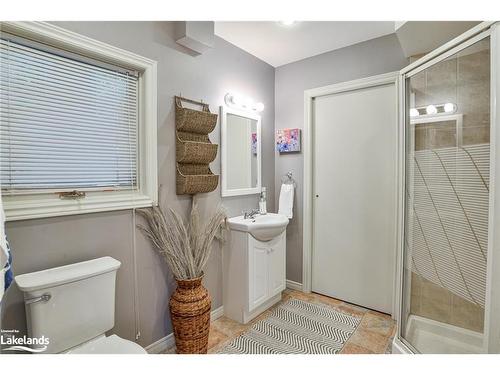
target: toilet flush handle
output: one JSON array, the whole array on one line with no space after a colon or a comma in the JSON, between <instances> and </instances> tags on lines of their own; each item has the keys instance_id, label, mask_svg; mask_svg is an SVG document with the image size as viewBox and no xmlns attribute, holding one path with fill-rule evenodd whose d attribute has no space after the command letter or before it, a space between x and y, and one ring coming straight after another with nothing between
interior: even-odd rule
<instances>
[{"instance_id":1,"label":"toilet flush handle","mask_svg":"<svg viewBox=\"0 0 500 375\"><path fill-rule=\"evenodd\" d=\"M46 293L42 295L42 296L30 298L25 300L25 303L26 305L34 303L42 302L46 302L50 300L51 299L51 295L48 293Z\"/></svg>"}]
</instances>

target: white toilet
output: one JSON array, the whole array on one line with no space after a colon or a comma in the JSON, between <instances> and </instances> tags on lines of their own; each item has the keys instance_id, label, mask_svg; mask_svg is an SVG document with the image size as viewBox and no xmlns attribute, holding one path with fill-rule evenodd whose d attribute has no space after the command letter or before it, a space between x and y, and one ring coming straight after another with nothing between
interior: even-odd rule
<instances>
[{"instance_id":1,"label":"white toilet","mask_svg":"<svg viewBox=\"0 0 500 375\"><path fill-rule=\"evenodd\" d=\"M38 338L43 336L50 340L44 353L113 354L146 354L145 350L139 345L116 335L105 336L105 332L113 328L114 324L115 302L115 289L116 273L121 264L118 260L111 257L104 257L96 259L17 276L15 279L18 286L24 293L25 306L27 318L28 334L30 338Z\"/></svg>"}]
</instances>

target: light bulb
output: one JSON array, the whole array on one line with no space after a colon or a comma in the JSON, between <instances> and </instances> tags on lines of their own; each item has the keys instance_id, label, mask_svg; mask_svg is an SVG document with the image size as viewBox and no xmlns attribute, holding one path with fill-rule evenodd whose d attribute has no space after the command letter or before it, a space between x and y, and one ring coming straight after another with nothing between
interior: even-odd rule
<instances>
[{"instance_id":1,"label":"light bulb","mask_svg":"<svg viewBox=\"0 0 500 375\"><path fill-rule=\"evenodd\" d=\"M410 111L410 117L416 117L420 115L419 111L415 108L411 108Z\"/></svg>"},{"instance_id":2,"label":"light bulb","mask_svg":"<svg viewBox=\"0 0 500 375\"><path fill-rule=\"evenodd\" d=\"M426 108L426 113L430 115L435 114L437 113L437 109L435 105L428 105Z\"/></svg>"},{"instance_id":3,"label":"light bulb","mask_svg":"<svg viewBox=\"0 0 500 375\"><path fill-rule=\"evenodd\" d=\"M241 105L245 108L250 109L253 107L253 101L252 99L247 97L248 98L243 98Z\"/></svg>"},{"instance_id":4,"label":"light bulb","mask_svg":"<svg viewBox=\"0 0 500 375\"><path fill-rule=\"evenodd\" d=\"M253 107L254 110L258 112L262 112L263 111L265 107L263 103L259 102L260 103L255 103Z\"/></svg>"},{"instance_id":5,"label":"light bulb","mask_svg":"<svg viewBox=\"0 0 500 375\"><path fill-rule=\"evenodd\" d=\"M444 112L449 113L454 112L455 110L455 104L451 103L446 103L444 106Z\"/></svg>"},{"instance_id":6,"label":"light bulb","mask_svg":"<svg viewBox=\"0 0 500 375\"><path fill-rule=\"evenodd\" d=\"M229 93L226 93L225 97L224 95L224 100L226 104L226 105L230 105L234 104L234 102L233 95Z\"/></svg>"}]
</instances>

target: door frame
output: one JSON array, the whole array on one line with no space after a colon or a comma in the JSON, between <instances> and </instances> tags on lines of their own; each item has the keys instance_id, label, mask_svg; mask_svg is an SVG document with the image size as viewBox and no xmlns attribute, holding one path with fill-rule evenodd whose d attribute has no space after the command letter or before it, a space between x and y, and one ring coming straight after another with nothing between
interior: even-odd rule
<instances>
[{"instance_id":1,"label":"door frame","mask_svg":"<svg viewBox=\"0 0 500 375\"><path fill-rule=\"evenodd\" d=\"M310 89L304 91L304 117L303 140L304 171L303 214L303 256L302 279L302 288L303 292L310 293L312 288L312 262L313 240L313 172L314 168L313 161L313 133L314 121L312 108L314 99L318 97L335 94L385 85L394 84L396 89L396 114L395 123L399 124L398 88L399 72L396 71L382 74L354 80L331 85ZM396 289L393 288L393 302L392 315L396 311L395 296ZM394 141L400 143L400 137L397 128L395 134ZM400 191L399 177L395 183L398 195ZM400 197L398 196L395 215L399 212ZM394 237L394 243L395 251L394 256L397 257L396 248L398 238ZM398 146L397 152L394 156L395 160L399 160L400 151ZM397 163L397 168L396 175L399 175L399 163ZM395 266L398 262L394 262Z\"/></svg>"},{"instance_id":2,"label":"door frame","mask_svg":"<svg viewBox=\"0 0 500 375\"><path fill-rule=\"evenodd\" d=\"M493 231L494 223L500 221L500 202L494 202L494 196L500 193L500 163L496 163L495 150L495 145L500 143L500 134L497 130L500 117L500 107L497 103L497 97L500 90L500 79L497 67L500 62L500 31L498 23L489 21L481 23L424 56L400 71L398 96L399 108L399 124L398 128L400 133L399 146L400 152L398 156L399 174L398 178L400 202L398 213L398 221L397 266L395 282L396 297L395 316L397 323L397 331L393 341L393 353L419 353L408 341L403 338L401 319L404 308L402 298L404 285L403 281L404 257L404 223L405 155L405 125L407 117L405 102L406 97L404 80L443 60L461 50L490 35L491 71L491 92L490 99L491 103L490 128L490 187L487 272L486 298L484 332L484 352L500 353L500 345L498 338L500 334L500 323L490 317L500 313L500 295L498 291L492 291L492 285L500 286L500 231Z\"/></svg>"}]
</instances>

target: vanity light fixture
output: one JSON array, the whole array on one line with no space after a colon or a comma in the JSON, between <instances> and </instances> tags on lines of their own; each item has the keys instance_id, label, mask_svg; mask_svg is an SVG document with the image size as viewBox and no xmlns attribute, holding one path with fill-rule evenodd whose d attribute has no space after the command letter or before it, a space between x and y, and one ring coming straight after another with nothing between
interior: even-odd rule
<instances>
[{"instance_id":1,"label":"vanity light fixture","mask_svg":"<svg viewBox=\"0 0 500 375\"><path fill-rule=\"evenodd\" d=\"M259 112L262 112L264 109L264 104L260 102L254 102L251 98L242 96L238 94L231 93L227 93L224 98L225 104L231 107Z\"/></svg>"},{"instance_id":2,"label":"vanity light fixture","mask_svg":"<svg viewBox=\"0 0 500 375\"><path fill-rule=\"evenodd\" d=\"M444 104L435 104L437 105L431 104L426 106L414 108L410 108L409 113L410 117L414 118L420 116L435 115L454 114L457 110L457 104L449 102Z\"/></svg>"}]
</instances>

